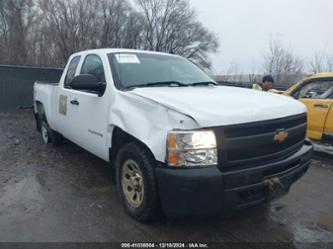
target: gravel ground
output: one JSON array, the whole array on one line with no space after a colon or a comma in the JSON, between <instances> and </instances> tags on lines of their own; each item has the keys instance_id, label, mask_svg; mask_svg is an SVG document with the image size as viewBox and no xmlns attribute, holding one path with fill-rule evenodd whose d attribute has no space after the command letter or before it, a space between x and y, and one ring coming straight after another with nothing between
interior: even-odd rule
<instances>
[{"instance_id":1,"label":"gravel ground","mask_svg":"<svg viewBox=\"0 0 333 249\"><path fill-rule=\"evenodd\" d=\"M319 155L315 155L312 165L305 177L295 184L288 195L269 205L257 207L232 216L206 220L164 220L150 224L140 224L129 217L124 211L116 194L113 179L113 174L108 164L76 146L69 143L61 147L45 146L35 128L34 119L31 112L23 112L0 115L0 242L92 242L171 241L258 242L333 242L333 157Z\"/></svg>"}]
</instances>

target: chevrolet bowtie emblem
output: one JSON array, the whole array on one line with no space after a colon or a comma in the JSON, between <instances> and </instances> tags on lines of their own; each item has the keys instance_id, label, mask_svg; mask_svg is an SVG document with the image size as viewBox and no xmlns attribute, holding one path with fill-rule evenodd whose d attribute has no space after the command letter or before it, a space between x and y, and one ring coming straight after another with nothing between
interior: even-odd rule
<instances>
[{"instance_id":1,"label":"chevrolet bowtie emblem","mask_svg":"<svg viewBox=\"0 0 333 249\"><path fill-rule=\"evenodd\" d=\"M289 133L283 130L279 130L281 131L277 131L275 136L274 137L274 141L277 142L281 143L285 141L288 137Z\"/></svg>"}]
</instances>

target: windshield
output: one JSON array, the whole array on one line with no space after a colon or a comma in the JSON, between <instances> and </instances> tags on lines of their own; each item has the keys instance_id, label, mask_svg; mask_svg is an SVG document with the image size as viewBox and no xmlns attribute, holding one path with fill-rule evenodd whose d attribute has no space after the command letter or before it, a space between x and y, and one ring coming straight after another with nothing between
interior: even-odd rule
<instances>
[{"instance_id":1,"label":"windshield","mask_svg":"<svg viewBox=\"0 0 333 249\"><path fill-rule=\"evenodd\" d=\"M208 75L191 62L181 57L169 55L142 53L113 53L108 55L111 66L114 79L117 87L121 89L136 87L161 86L171 85L178 86L188 86L194 84L202 85L205 83L209 84L210 83L217 84Z\"/></svg>"}]
</instances>

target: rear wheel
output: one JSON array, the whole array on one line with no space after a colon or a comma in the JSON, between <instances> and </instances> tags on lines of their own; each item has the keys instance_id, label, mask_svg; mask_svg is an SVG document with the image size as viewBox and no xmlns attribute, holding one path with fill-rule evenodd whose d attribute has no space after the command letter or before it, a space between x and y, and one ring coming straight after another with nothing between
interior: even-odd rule
<instances>
[{"instance_id":1,"label":"rear wheel","mask_svg":"<svg viewBox=\"0 0 333 249\"><path fill-rule=\"evenodd\" d=\"M42 139L45 144L47 144L51 142L49 129L50 131L48 124L44 121L42 121L41 126L41 131Z\"/></svg>"},{"instance_id":2,"label":"rear wheel","mask_svg":"<svg viewBox=\"0 0 333 249\"><path fill-rule=\"evenodd\" d=\"M128 214L135 218L137 221L146 222L154 220L160 216L160 205L156 183L154 172L155 162L152 156L144 147L137 143L132 142L125 145L119 150L116 161L116 170L117 190L119 195Z\"/></svg>"},{"instance_id":3,"label":"rear wheel","mask_svg":"<svg viewBox=\"0 0 333 249\"><path fill-rule=\"evenodd\" d=\"M57 132L51 129L45 119L39 117L39 121L41 125L41 133L43 142L46 144L52 143L53 146L59 146L63 144L63 136Z\"/></svg>"}]
</instances>

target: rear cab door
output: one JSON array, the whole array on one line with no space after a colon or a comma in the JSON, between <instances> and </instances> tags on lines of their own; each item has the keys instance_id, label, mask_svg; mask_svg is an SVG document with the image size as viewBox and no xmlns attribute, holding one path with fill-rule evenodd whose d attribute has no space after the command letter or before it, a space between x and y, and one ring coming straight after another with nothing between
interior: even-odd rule
<instances>
[{"instance_id":1,"label":"rear cab door","mask_svg":"<svg viewBox=\"0 0 333 249\"><path fill-rule=\"evenodd\" d=\"M312 139L317 140L322 140L325 129L325 125L333 103L333 99L329 97L333 94L333 79L327 78L320 78L316 79L313 79L306 81L293 91L292 96L298 99L302 102L307 106L308 114L308 121L307 136Z\"/></svg>"},{"instance_id":2,"label":"rear cab door","mask_svg":"<svg viewBox=\"0 0 333 249\"><path fill-rule=\"evenodd\" d=\"M77 75L78 71L78 67L81 61L81 55L74 55L69 58L68 64L65 68L64 73L61 78L60 83L58 87L57 95L55 97L55 114L56 120L55 125L55 129L68 139L72 140L73 131L71 126L69 126L69 118L76 114L74 106L69 104L70 101L75 98L74 94L70 88L70 83L75 76Z\"/></svg>"}]
</instances>

